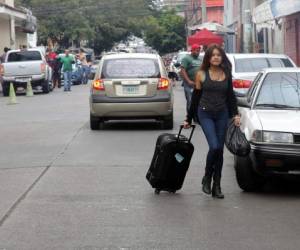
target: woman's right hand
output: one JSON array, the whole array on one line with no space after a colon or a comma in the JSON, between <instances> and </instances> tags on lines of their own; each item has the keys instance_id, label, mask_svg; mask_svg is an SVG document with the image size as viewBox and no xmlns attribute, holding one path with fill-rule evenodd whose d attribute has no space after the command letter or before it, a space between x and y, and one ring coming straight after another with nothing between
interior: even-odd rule
<instances>
[{"instance_id":1,"label":"woman's right hand","mask_svg":"<svg viewBox=\"0 0 300 250\"><path fill-rule=\"evenodd\" d=\"M189 129L191 126L191 124L186 121L184 121L183 124L184 129Z\"/></svg>"}]
</instances>

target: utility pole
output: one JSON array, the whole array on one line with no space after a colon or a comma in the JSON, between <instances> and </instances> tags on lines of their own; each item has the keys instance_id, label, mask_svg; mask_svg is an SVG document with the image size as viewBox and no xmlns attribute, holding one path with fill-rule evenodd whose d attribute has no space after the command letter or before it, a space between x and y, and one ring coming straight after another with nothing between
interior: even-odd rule
<instances>
[{"instance_id":1,"label":"utility pole","mask_svg":"<svg viewBox=\"0 0 300 250\"><path fill-rule=\"evenodd\" d=\"M246 53L251 53L252 51L252 30L251 11L251 5L250 0L243 0L242 3L242 14L241 12L243 19L242 17L243 25L243 52Z\"/></svg>"},{"instance_id":2,"label":"utility pole","mask_svg":"<svg viewBox=\"0 0 300 250\"><path fill-rule=\"evenodd\" d=\"M202 23L205 23L207 20L207 11L206 4L206 0L201 0L201 4L202 16Z\"/></svg>"}]
</instances>

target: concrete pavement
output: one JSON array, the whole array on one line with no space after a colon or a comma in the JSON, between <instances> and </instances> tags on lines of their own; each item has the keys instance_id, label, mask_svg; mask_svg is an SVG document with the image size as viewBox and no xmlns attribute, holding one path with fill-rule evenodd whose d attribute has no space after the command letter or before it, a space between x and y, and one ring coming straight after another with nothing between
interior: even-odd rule
<instances>
[{"instance_id":1,"label":"concrete pavement","mask_svg":"<svg viewBox=\"0 0 300 250\"><path fill-rule=\"evenodd\" d=\"M154 149L156 137L162 132L157 125L150 122L125 122L107 124L104 131L93 131L89 130L88 86L75 86L70 94L57 90L48 95L36 95L33 99L18 95L19 105L6 106L7 98L0 98L0 249L12 250L29 249L188 249L299 249L300 217L300 191L292 192L288 189L271 186L265 192L249 194L242 192L237 186L232 165L232 156L226 152L224 169L223 190L226 196L224 200L215 200L201 192L201 178L207 150L207 144L199 127L193 139L196 150L183 189L174 195L163 193L159 196L154 195L145 177ZM175 133L184 116L184 100L182 88L178 85L175 90Z\"/></svg>"}]
</instances>

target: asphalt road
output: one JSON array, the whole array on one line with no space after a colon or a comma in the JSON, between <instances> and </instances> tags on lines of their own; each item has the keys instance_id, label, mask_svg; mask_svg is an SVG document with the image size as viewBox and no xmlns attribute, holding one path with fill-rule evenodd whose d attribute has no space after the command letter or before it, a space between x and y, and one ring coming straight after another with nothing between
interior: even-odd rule
<instances>
[{"instance_id":1,"label":"asphalt road","mask_svg":"<svg viewBox=\"0 0 300 250\"><path fill-rule=\"evenodd\" d=\"M299 180L274 181L268 184L262 193L244 193L237 187L232 164L234 158L226 151L222 187L226 196L224 200L215 200L201 192L201 178L203 174L207 145L199 126L193 140L196 150L183 189L174 195L166 193L156 196L144 178L152 156L157 136L163 132L158 124L150 122L127 122L106 124L104 131L93 131L89 130L88 86L74 86L72 92L68 93L57 90L48 95L38 94L31 98L18 96L19 105L6 105L8 99L0 96L0 250L20 250L61 249L84 250L113 249L167 249L242 250L247 249L268 250L300 249L300 199ZM184 116L185 106L182 88L178 85L175 90L175 133Z\"/></svg>"}]
</instances>

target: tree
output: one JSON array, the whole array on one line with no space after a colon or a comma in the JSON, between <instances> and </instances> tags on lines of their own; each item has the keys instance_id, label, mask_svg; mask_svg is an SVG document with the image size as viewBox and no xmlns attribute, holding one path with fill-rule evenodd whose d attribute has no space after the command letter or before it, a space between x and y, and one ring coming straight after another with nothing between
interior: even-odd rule
<instances>
[{"instance_id":1,"label":"tree","mask_svg":"<svg viewBox=\"0 0 300 250\"><path fill-rule=\"evenodd\" d=\"M178 50L184 46L184 24L183 19L171 11L164 12L155 7L160 0L87 0L83 1L79 0L17 0L18 5L22 5L33 10L33 14L38 17L38 34L39 42L45 44L49 38L63 47L68 47L72 45L80 46L81 41L88 41L88 45L94 48L97 54L104 50L108 50L117 42L126 39L127 36L132 34L144 38L149 45L162 53Z\"/></svg>"}]
</instances>

